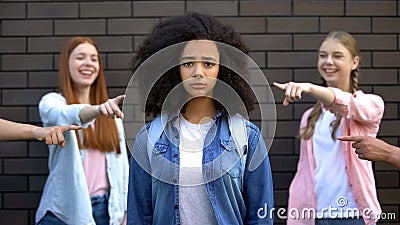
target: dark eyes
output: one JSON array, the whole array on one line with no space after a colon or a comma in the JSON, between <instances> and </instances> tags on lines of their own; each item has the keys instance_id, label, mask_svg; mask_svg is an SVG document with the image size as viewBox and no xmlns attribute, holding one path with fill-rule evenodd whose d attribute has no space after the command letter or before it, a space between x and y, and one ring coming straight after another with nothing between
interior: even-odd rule
<instances>
[{"instance_id":1,"label":"dark eyes","mask_svg":"<svg viewBox=\"0 0 400 225\"><path fill-rule=\"evenodd\" d=\"M212 67L216 65L216 63L210 62L202 62L204 66L204 67L208 68ZM181 65L185 67L189 67L193 66L194 63L192 62L185 62L181 64Z\"/></svg>"}]
</instances>

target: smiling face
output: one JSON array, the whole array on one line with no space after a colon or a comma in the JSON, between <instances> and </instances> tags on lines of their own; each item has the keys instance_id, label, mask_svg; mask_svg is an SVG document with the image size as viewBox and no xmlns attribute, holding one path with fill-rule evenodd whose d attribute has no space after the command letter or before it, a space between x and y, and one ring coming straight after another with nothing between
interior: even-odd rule
<instances>
[{"instance_id":1,"label":"smiling face","mask_svg":"<svg viewBox=\"0 0 400 225\"><path fill-rule=\"evenodd\" d=\"M331 38L327 38L321 45L319 50L318 63L318 68L320 75L326 80L328 87L334 87L339 88L345 91L348 91L350 87L350 76L351 72L357 68L359 64L359 56L352 56L348 49L347 49L337 41Z\"/></svg>"},{"instance_id":2,"label":"smiling face","mask_svg":"<svg viewBox=\"0 0 400 225\"><path fill-rule=\"evenodd\" d=\"M180 62L180 75L183 82L183 85L188 94L192 97L201 96L212 96L214 86L216 85L219 69L219 61L220 57L218 49L215 43L211 41L203 40L195 40L187 43L181 55Z\"/></svg>"},{"instance_id":3,"label":"smiling face","mask_svg":"<svg viewBox=\"0 0 400 225\"><path fill-rule=\"evenodd\" d=\"M82 43L77 46L71 53L69 57L69 69L70 75L75 87L80 88L86 88L91 86L96 79L98 75L100 66L99 61L98 52L96 48L92 45L88 43Z\"/></svg>"}]
</instances>

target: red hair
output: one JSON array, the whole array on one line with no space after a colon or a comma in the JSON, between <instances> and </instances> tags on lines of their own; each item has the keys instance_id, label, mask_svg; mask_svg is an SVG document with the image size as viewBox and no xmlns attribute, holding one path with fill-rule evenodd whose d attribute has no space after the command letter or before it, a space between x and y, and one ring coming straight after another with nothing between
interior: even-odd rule
<instances>
[{"instance_id":1,"label":"red hair","mask_svg":"<svg viewBox=\"0 0 400 225\"><path fill-rule=\"evenodd\" d=\"M70 75L69 64L69 59L72 51L79 45L83 43L88 43L94 46L98 53L99 67L98 76L91 86L90 91L90 105L99 105L107 101L108 99L107 89L100 54L96 45L93 40L87 37L73 37L66 42L61 52L59 60L59 87L61 92L66 99L67 104L80 104L80 103L76 95L75 87ZM104 152L111 152L115 150L119 155L120 149L118 130L114 119L110 119L104 116L98 116L94 122L95 126L94 131L91 127L81 130L83 135L82 141L77 130L76 132L78 139L78 144L80 149L98 149Z\"/></svg>"}]
</instances>

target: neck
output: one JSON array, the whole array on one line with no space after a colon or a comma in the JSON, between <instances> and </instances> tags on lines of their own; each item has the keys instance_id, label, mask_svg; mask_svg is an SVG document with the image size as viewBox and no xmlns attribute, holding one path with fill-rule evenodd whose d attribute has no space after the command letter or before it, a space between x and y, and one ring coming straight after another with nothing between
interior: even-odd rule
<instances>
[{"instance_id":1,"label":"neck","mask_svg":"<svg viewBox=\"0 0 400 225\"><path fill-rule=\"evenodd\" d=\"M349 92L351 91L350 88L350 82L346 82L344 83L327 83L328 88L329 87L332 87L340 89L343 91Z\"/></svg>"},{"instance_id":2,"label":"neck","mask_svg":"<svg viewBox=\"0 0 400 225\"><path fill-rule=\"evenodd\" d=\"M90 87L86 87L88 88L82 88L73 90L76 92L76 93L78 101L82 104L91 104L90 99Z\"/></svg>"},{"instance_id":3,"label":"neck","mask_svg":"<svg viewBox=\"0 0 400 225\"><path fill-rule=\"evenodd\" d=\"M185 117L185 119L194 124L204 123L208 122L213 119L216 113L216 108L213 99L206 97L199 97L197 98L191 99L186 105L184 111L185 112L181 114Z\"/></svg>"}]
</instances>

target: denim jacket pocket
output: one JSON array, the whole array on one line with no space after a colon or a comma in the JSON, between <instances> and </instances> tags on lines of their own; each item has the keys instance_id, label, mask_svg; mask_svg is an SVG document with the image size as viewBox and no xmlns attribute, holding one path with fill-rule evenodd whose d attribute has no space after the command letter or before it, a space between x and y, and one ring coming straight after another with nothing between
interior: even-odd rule
<instances>
[{"instance_id":1,"label":"denim jacket pocket","mask_svg":"<svg viewBox=\"0 0 400 225\"><path fill-rule=\"evenodd\" d=\"M150 155L151 159L150 158L151 166L151 170L152 182L154 183L158 181L160 181L160 179L163 175L164 168L163 164L165 164L165 161L163 160L167 160L165 157L165 153L167 152L168 148L168 144L164 144L156 143L156 144L153 150L152 149L152 154Z\"/></svg>"},{"instance_id":2,"label":"denim jacket pocket","mask_svg":"<svg viewBox=\"0 0 400 225\"><path fill-rule=\"evenodd\" d=\"M223 174L229 173L230 177L234 178L236 182L238 182L242 172L241 165L241 161L238 153L237 152L237 148L233 140L232 139L228 141L226 140L221 139L221 146L223 147L223 151L220 156L221 158L221 167Z\"/></svg>"}]
</instances>

